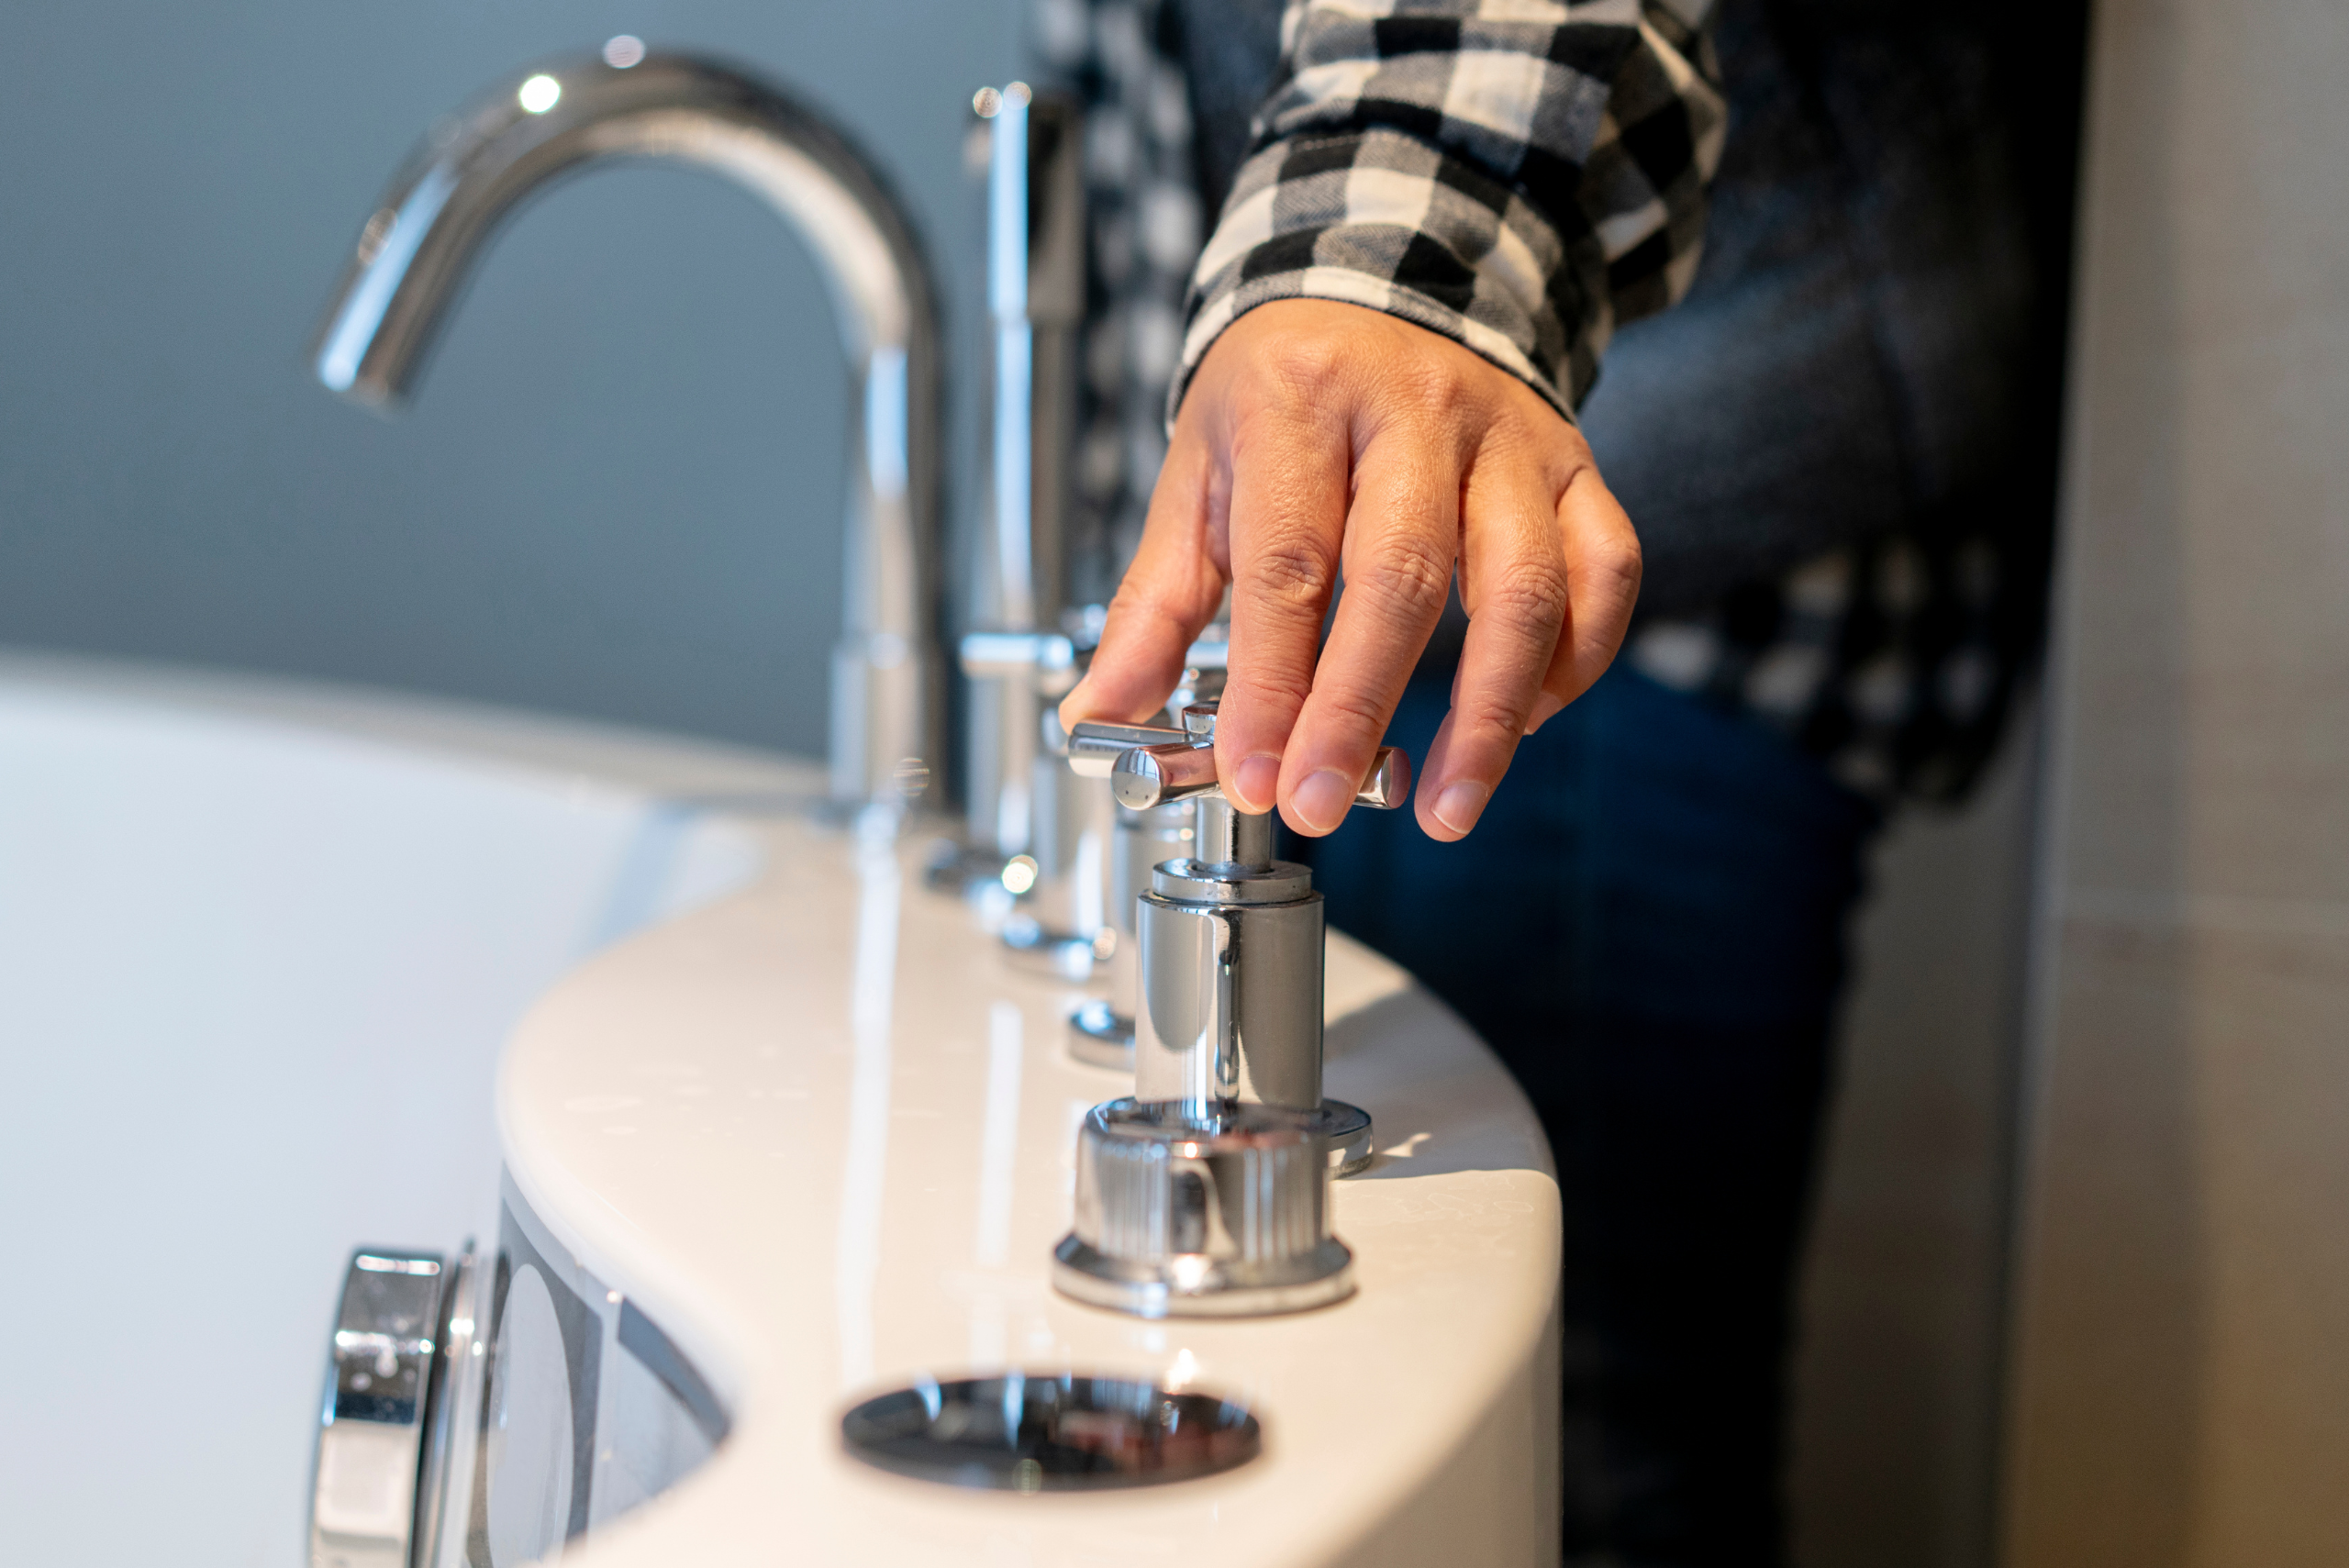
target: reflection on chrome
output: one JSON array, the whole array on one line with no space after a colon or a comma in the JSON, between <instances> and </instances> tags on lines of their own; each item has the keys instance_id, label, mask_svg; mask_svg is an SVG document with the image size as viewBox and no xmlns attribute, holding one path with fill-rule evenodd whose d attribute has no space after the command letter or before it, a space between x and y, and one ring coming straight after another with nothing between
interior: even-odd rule
<instances>
[{"instance_id":1,"label":"reflection on chrome","mask_svg":"<svg viewBox=\"0 0 2349 1568\"><path fill-rule=\"evenodd\" d=\"M505 216L562 175L621 158L680 162L720 174L751 191L784 218L815 255L834 305L852 375L844 632L832 668L831 795L843 806L918 797L932 788L941 712L933 632L939 470L938 333L934 289L912 227L872 167L828 123L762 83L709 61L646 51L640 40L622 35L598 54L555 61L509 80L436 128L368 219L316 339L315 371L327 387L371 406L393 406L411 392L427 350L473 264Z\"/></svg>"},{"instance_id":2,"label":"reflection on chrome","mask_svg":"<svg viewBox=\"0 0 2349 1568\"><path fill-rule=\"evenodd\" d=\"M370 1273L386 1273L434 1276L441 1273L441 1264L437 1259L388 1257L362 1252L353 1257L351 1266L359 1271Z\"/></svg>"}]
</instances>

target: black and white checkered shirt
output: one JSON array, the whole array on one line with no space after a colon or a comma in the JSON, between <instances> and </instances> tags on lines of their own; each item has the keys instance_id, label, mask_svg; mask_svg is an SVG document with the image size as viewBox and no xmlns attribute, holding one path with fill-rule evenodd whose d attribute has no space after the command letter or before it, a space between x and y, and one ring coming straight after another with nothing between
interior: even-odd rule
<instances>
[{"instance_id":1,"label":"black and white checkered shirt","mask_svg":"<svg viewBox=\"0 0 2349 1568\"><path fill-rule=\"evenodd\" d=\"M1520 377L1572 419L1617 326L1665 308L1686 293L1699 266L1707 182L1720 156L1727 118L1709 29L1712 0L1290 0L1281 18L1280 59L1214 229L1199 250L1199 165L1185 84L1181 0L1040 0L1037 35L1048 61L1085 100L1094 244L1092 319L1079 489L1108 559L1129 560L1164 449L1164 424L1215 337L1241 313L1274 299L1320 298L1368 306L1442 333ZM2002 617L2009 584L1994 540L1911 537L1890 518L1887 528L1691 614L1637 621L1624 656L1649 676L1780 727L1855 787L1882 798L1961 793L1995 740L2020 657Z\"/></svg>"},{"instance_id":2,"label":"black and white checkered shirt","mask_svg":"<svg viewBox=\"0 0 2349 1568\"><path fill-rule=\"evenodd\" d=\"M1322 0L1291 6L1284 17L1281 73L1255 121L1256 150L1241 167L1196 270L1187 331L1169 407L1213 339L1241 313L1272 300L1308 297L1365 305L1436 330L1526 380L1571 418L1616 322L1662 308L1686 291L1698 259L1706 178L1719 157L1724 115L1701 25L1709 0L1536 4L1520 0Z\"/></svg>"}]
</instances>

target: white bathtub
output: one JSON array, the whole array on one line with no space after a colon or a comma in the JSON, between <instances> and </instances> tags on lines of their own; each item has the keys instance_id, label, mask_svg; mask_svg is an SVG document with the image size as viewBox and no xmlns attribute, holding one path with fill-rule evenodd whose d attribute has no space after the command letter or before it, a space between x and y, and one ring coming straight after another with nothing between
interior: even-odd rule
<instances>
[{"instance_id":1,"label":"white bathtub","mask_svg":"<svg viewBox=\"0 0 2349 1568\"><path fill-rule=\"evenodd\" d=\"M1071 1058L1066 984L1018 972L962 902L921 887L919 842L827 828L807 811L821 776L813 765L504 715L319 690L19 658L0 662L0 1058L10 1071L0 1152L0 1225L16 1273L0 1311L0 1553L28 1562L299 1563L329 1314L353 1243L447 1249L472 1233L516 1281L522 1259L580 1307L576 1323L503 1337L495 1300L478 1347L555 1354L551 1402L481 1418L480 1479L495 1568L547 1556L618 1567L774 1562L777 1551L907 1568L952 1558L1068 1565L1188 1544L1236 1568L1504 1568L1555 1561L1557 1199L1544 1145L1522 1095L1464 1025L1392 965L1334 933L1329 945L1330 1091L1377 1117L1383 1154L1329 1199L1360 1288L1342 1303L1270 1319L1140 1321L1054 1294L1049 1259L1070 1224L1073 1132L1090 1103L1130 1092L1131 1078ZM841 1445L841 1410L867 1395L1026 1369L1212 1393L1263 1422L1262 1454L1225 1474L1112 1494L1026 1497L909 1480L859 1462ZM638 1471L629 1444L670 1419L628 1402L660 1383L715 1411L697 1451Z\"/></svg>"},{"instance_id":2,"label":"white bathtub","mask_svg":"<svg viewBox=\"0 0 2349 1568\"><path fill-rule=\"evenodd\" d=\"M736 814L816 788L814 767L518 716L293 685L18 656L0 660L0 1220L11 1277L0 1299L0 1556L14 1562L288 1566L301 1561L324 1333L353 1243L447 1245L488 1222L498 1182L492 1085L498 1045L530 1002L591 950L751 880L760 866L756 838L694 804L723 799Z\"/></svg>"}]
</instances>

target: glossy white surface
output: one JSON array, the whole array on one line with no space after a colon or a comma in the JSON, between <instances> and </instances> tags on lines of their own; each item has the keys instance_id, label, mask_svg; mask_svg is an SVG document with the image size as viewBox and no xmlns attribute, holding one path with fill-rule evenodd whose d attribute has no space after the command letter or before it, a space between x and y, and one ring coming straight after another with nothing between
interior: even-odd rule
<instances>
[{"instance_id":1,"label":"glossy white surface","mask_svg":"<svg viewBox=\"0 0 2349 1568\"><path fill-rule=\"evenodd\" d=\"M19 657L0 660L0 1229L12 1277L0 1297L0 1560L286 1568L298 1562L326 1338L346 1254L359 1241L451 1246L490 1217L498 1170L490 1095L497 1044L535 995L588 951L752 875L760 852L745 829L667 800L816 787L817 771L530 718L323 689Z\"/></svg>"},{"instance_id":2,"label":"glossy white surface","mask_svg":"<svg viewBox=\"0 0 2349 1568\"><path fill-rule=\"evenodd\" d=\"M1146 1562L1207 1554L1225 1565L1554 1562L1556 1195L1537 1127L1512 1084L1462 1026L1389 966L1332 938L1330 1092L1373 1109L1388 1157L1333 1200L1362 1286L1349 1303L1286 1319L1149 1324L1076 1306L1046 1286L1048 1251L1067 1225L1074 1120L1122 1081L1065 1057L1062 1017L1074 995L1011 972L963 906L918 886L918 852L816 828L796 813L815 770L524 718L324 692L18 661L0 662L0 1033L14 1078L0 1149L0 1219L12 1257L39 1263L0 1306L0 1503L13 1561L295 1563L325 1331L344 1254L353 1241L445 1244L489 1226L497 1151L486 1117L495 1040L557 973L616 936L765 873L753 887L606 951L543 996L508 1046L495 1096L505 1156L541 1222L661 1322L729 1401L735 1429L705 1469L564 1553L577 1564ZM852 1397L915 1376L1006 1366L1123 1373L1243 1398L1265 1421L1264 1455L1231 1475L1152 1490L1090 1496L974 1495L880 1474L838 1451L837 1416Z\"/></svg>"},{"instance_id":3,"label":"glossy white surface","mask_svg":"<svg viewBox=\"0 0 2349 1568\"><path fill-rule=\"evenodd\" d=\"M1075 995L1010 973L962 905L919 887L915 851L792 821L769 828L770 872L756 888L610 951L566 980L529 1015L506 1057L498 1103L509 1168L540 1218L599 1276L624 1284L700 1364L735 1409L734 1434L703 1471L565 1552L579 1563L974 1562L1458 1563L1554 1562L1556 1191L1531 1112L1486 1051L1402 974L1341 938L1331 941L1331 1093L1369 1106L1392 1155L1335 1193L1335 1228L1357 1252L1359 1295L1331 1308L1275 1319L1148 1323L1075 1305L1048 1289L1048 1252L1068 1224L1074 1126L1088 1105L1123 1091L1119 1077L1067 1058L1062 1020ZM1174 1486L1094 1496L973 1494L881 1474L840 1451L836 1420L852 1398L915 1378L1005 1367L1120 1373L1243 1398L1266 1423L1265 1454L1236 1473Z\"/></svg>"}]
</instances>

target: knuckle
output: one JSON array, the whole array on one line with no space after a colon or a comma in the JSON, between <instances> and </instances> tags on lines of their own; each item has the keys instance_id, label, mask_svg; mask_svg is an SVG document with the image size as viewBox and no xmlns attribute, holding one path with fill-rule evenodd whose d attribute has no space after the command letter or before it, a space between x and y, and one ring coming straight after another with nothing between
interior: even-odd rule
<instances>
[{"instance_id":1,"label":"knuckle","mask_svg":"<svg viewBox=\"0 0 2349 1568\"><path fill-rule=\"evenodd\" d=\"M1642 553L1635 537L1613 538L1591 550L1579 564L1578 573L1589 588L1605 597L1629 602L1635 598L1643 574Z\"/></svg>"},{"instance_id":2,"label":"knuckle","mask_svg":"<svg viewBox=\"0 0 2349 1568\"><path fill-rule=\"evenodd\" d=\"M1474 402L1483 402L1482 389L1475 385L1471 367L1481 367L1482 361L1463 361L1467 350L1452 349L1448 344L1442 353L1428 355L1421 368L1420 395L1431 408L1450 413Z\"/></svg>"},{"instance_id":3,"label":"knuckle","mask_svg":"<svg viewBox=\"0 0 2349 1568\"><path fill-rule=\"evenodd\" d=\"M1343 358L1341 345L1326 333L1284 328L1268 332L1252 348L1248 393L1252 403L1268 406L1292 405L1310 399L1341 373Z\"/></svg>"},{"instance_id":4,"label":"knuckle","mask_svg":"<svg viewBox=\"0 0 2349 1568\"><path fill-rule=\"evenodd\" d=\"M1394 390L1409 401L1430 410L1450 407L1459 400L1463 389L1460 373L1449 355L1428 350L1398 356L1390 372L1390 384Z\"/></svg>"},{"instance_id":5,"label":"knuckle","mask_svg":"<svg viewBox=\"0 0 2349 1568\"><path fill-rule=\"evenodd\" d=\"M1399 417L1409 425L1454 447L1470 443L1469 428L1479 423L1470 411L1475 396L1464 371L1450 353L1422 350L1397 356L1389 362L1382 388L1391 414Z\"/></svg>"},{"instance_id":6,"label":"knuckle","mask_svg":"<svg viewBox=\"0 0 2349 1568\"><path fill-rule=\"evenodd\" d=\"M1562 563L1544 560L1517 564L1487 589L1478 608L1502 625L1554 634L1564 622L1568 595L1567 574Z\"/></svg>"},{"instance_id":7,"label":"knuckle","mask_svg":"<svg viewBox=\"0 0 2349 1568\"><path fill-rule=\"evenodd\" d=\"M1309 390L1324 384L1337 373L1341 363L1339 345L1323 334L1286 333L1277 342L1269 366L1273 373L1294 388Z\"/></svg>"},{"instance_id":8,"label":"knuckle","mask_svg":"<svg viewBox=\"0 0 2349 1568\"><path fill-rule=\"evenodd\" d=\"M1185 627L1186 606L1172 585L1157 579L1130 573L1114 596L1108 608L1108 620L1119 635L1181 633Z\"/></svg>"},{"instance_id":9,"label":"knuckle","mask_svg":"<svg viewBox=\"0 0 2349 1568\"><path fill-rule=\"evenodd\" d=\"M1261 660L1244 673L1235 668L1226 688L1219 722L1219 736L1269 721L1276 727L1294 717L1308 696L1308 683L1302 672L1264 667Z\"/></svg>"},{"instance_id":10,"label":"knuckle","mask_svg":"<svg viewBox=\"0 0 2349 1568\"><path fill-rule=\"evenodd\" d=\"M1130 650L1148 650L1153 655L1161 654L1188 641L1186 620L1170 606L1154 602L1131 606L1126 615L1118 618L1117 636L1119 647Z\"/></svg>"},{"instance_id":11,"label":"knuckle","mask_svg":"<svg viewBox=\"0 0 2349 1568\"><path fill-rule=\"evenodd\" d=\"M1523 738L1528 713L1495 701L1480 700L1469 704L1460 717L1468 735L1489 744L1497 742L1505 747L1513 746Z\"/></svg>"},{"instance_id":12,"label":"knuckle","mask_svg":"<svg viewBox=\"0 0 2349 1568\"><path fill-rule=\"evenodd\" d=\"M1316 718L1357 740L1365 738L1373 741L1385 733L1390 715L1372 693L1356 687L1315 691Z\"/></svg>"},{"instance_id":13,"label":"knuckle","mask_svg":"<svg viewBox=\"0 0 2349 1568\"><path fill-rule=\"evenodd\" d=\"M1241 473L1267 468L1278 472L1295 465L1300 444L1297 412L1293 406L1267 399L1255 399L1242 410L1228 439L1228 464L1235 476Z\"/></svg>"},{"instance_id":14,"label":"knuckle","mask_svg":"<svg viewBox=\"0 0 2349 1568\"><path fill-rule=\"evenodd\" d=\"M1451 591L1453 562L1447 543L1418 535L1402 535L1383 543L1364 563L1359 576L1350 575L1349 589L1359 591L1385 613L1412 619L1440 615Z\"/></svg>"},{"instance_id":15,"label":"knuckle","mask_svg":"<svg viewBox=\"0 0 2349 1568\"><path fill-rule=\"evenodd\" d=\"M1297 531L1270 538L1251 554L1246 570L1246 581L1252 595L1289 607L1315 609L1328 589L1334 572L1329 550L1316 539Z\"/></svg>"},{"instance_id":16,"label":"knuckle","mask_svg":"<svg viewBox=\"0 0 2349 1568\"><path fill-rule=\"evenodd\" d=\"M1523 420L1504 416L1497 418L1479 433L1475 460L1480 468L1488 465L1513 475L1529 471L1549 484L1553 492L1564 487L1555 484L1548 458L1537 433Z\"/></svg>"},{"instance_id":17,"label":"knuckle","mask_svg":"<svg viewBox=\"0 0 2349 1568\"><path fill-rule=\"evenodd\" d=\"M1541 445L1549 471L1549 481L1553 490L1563 493L1586 475L1597 475L1596 460L1584 433L1578 426L1559 420L1560 428L1549 431Z\"/></svg>"}]
</instances>

